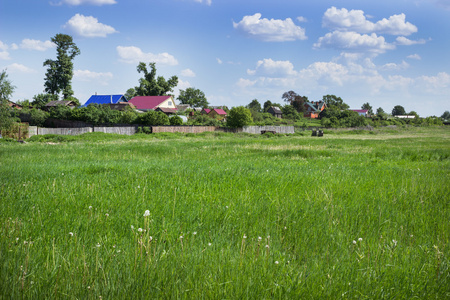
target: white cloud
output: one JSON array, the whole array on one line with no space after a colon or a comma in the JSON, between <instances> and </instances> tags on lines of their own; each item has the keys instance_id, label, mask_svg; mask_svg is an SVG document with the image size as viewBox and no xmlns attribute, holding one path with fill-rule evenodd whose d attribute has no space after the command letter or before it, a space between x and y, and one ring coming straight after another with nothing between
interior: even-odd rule
<instances>
[{"instance_id":1,"label":"white cloud","mask_svg":"<svg viewBox=\"0 0 450 300\"><path fill-rule=\"evenodd\" d=\"M9 52L5 51L0 51L0 60L10 60L11 58L9 54Z\"/></svg>"},{"instance_id":2,"label":"white cloud","mask_svg":"<svg viewBox=\"0 0 450 300\"><path fill-rule=\"evenodd\" d=\"M238 87L242 88L246 88L254 86L257 82L256 80L254 81L253 81L246 79L240 78L236 84Z\"/></svg>"},{"instance_id":3,"label":"white cloud","mask_svg":"<svg viewBox=\"0 0 450 300\"><path fill-rule=\"evenodd\" d=\"M209 6L212 4L212 0L193 0L196 2L200 3L204 3Z\"/></svg>"},{"instance_id":4,"label":"white cloud","mask_svg":"<svg viewBox=\"0 0 450 300\"><path fill-rule=\"evenodd\" d=\"M426 86L428 91L432 91L436 92L439 90L443 91L445 88L445 90L449 90L450 86L450 76L448 73L444 72L440 72L435 76L422 76L417 79L418 83L422 83Z\"/></svg>"},{"instance_id":5,"label":"white cloud","mask_svg":"<svg viewBox=\"0 0 450 300\"><path fill-rule=\"evenodd\" d=\"M33 69L29 68L24 65L16 63L12 63L14 64L11 64L6 67L8 71L8 73L28 73L26 74L36 73L37 71Z\"/></svg>"},{"instance_id":6,"label":"white cloud","mask_svg":"<svg viewBox=\"0 0 450 300\"><path fill-rule=\"evenodd\" d=\"M220 58L216 58L218 64L223 64L223 62Z\"/></svg>"},{"instance_id":7,"label":"white cloud","mask_svg":"<svg viewBox=\"0 0 450 300\"><path fill-rule=\"evenodd\" d=\"M397 45L404 45L408 46L418 44L425 44L426 42L426 40L422 39L416 41L412 40L409 39L403 36L400 36L396 38L396 41Z\"/></svg>"},{"instance_id":8,"label":"white cloud","mask_svg":"<svg viewBox=\"0 0 450 300\"><path fill-rule=\"evenodd\" d=\"M331 33L327 33L324 37L320 37L317 43L313 44L315 48L332 48L354 52L365 52L367 51L375 53L383 53L387 50L395 49L395 46L386 42L384 37L378 36L374 33L370 35L364 34L362 35L358 33L354 32L349 32L335 31Z\"/></svg>"},{"instance_id":9,"label":"white cloud","mask_svg":"<svg viewBox=\"0 0 450 300\"><path fill-rule=\"evenodd\" d=\"M119 56L119 60L125 63L134 64L141 62L154 62L159 64L172 65L177 65L178 61L171 55L167 53L154 54L152 53L144 53L140 48L132 46L127 47L119 46L116 49Z\"/></svg>"},{"instance_id":10,"label":"white cloud","mask_svg":"<svg viewBox=\"0 0 450 300\"><path fill-rule=\"evenodd\" d=\"M385 33L393 35L409 35L418 31L416 26L406 21L406 17L402 12L402 14L390 16L389 19L384 18L381 20L375 23L368 21L362 10L348 10L344 8L338 9L335 7L331 7L324 13L323 20L323 26L333 30L350 31L354 31L360 33Z\"/></svg>"},{"instance_id":11,"label":"white cloud","mask_svg":"<svg viewBox=\"0 0 450 300\"><path fill-rule=\"evenodd\" d=\"M392 63L388 63L380 67L382 68L379 69L384 70L390 71L395 70L403 70L408 68L409 66L409 64L404 61L403 60L401 64Z\"/></svg>"},{"instance_id":12,"label":"white cloud","mask_svg":"<svg viewBox=\"0 0 450 300\"><path fill-rule=\"evenodd\" d=\"M20 48L30 50L45 51L51 48L55 48L56 46L54 43L48 40L47 41L43 41L31 39L25 39L21 41Z\"/></svg>"},{"instance_id":13,"label":"white cloud","mask_svg":"<svg viewBox=\"0 0 450 300\"><path fill-rule=\"evenodd\" d=\"M74 73L74 80L82 81L86 82L90 82L94 81L99 83L102 85L107 85L109 80L113 79L113 74L110 72L104 72L106 73L99 72L95 72L87 70L75 70Z\"/></svg>"},{"instance_id":14,"label":"white cloud","mask_svg":"<svg viewBox=\"0 0 450 300\"><path fill-rule=\"evenodd\" d=\"M184 69L186 70L182 70L180 74L181 76L188 77L195 77L196 75L193 71L189 69Z\"/></svg>"},{"instance_id":15,"label":"white cloud","mask_svg":"<svg viewBox=\"0 0 450 300\"><path fill-rule=\"evenodd\" d=\"M305 17L301 16L300 16L295 19L299 22L308 22L308 21Z\"/></svg>"},{"instance_id":16,"label":"white cloud","mask_svg":"<svg viewBox=\"0 0 450 300\"><path fill-rule=\"evenodd\" d=\"M68 30L74 34L82 37L86 37L90 38L95 37L105 37L109 34L118 32L112 27L98 22L97 18L90 16L86 16L77 14L71 18L63 27Z\"/></svg>"},{"instance_id":17,"label":"white cloud","mask_svg":"<svg viewBox=\"0 0 450 300\"><path fill-rule=\"evenodd\" d=\"M417 54L413 54L406 57L410 59L421 60L421 56Z\"/></svg>"},{"instance_id":18,"label":"white cloud","mask_svg":"<svg viewBox=\"0 0 450 300\"><path fill-rule=\"evenodd\" d=\"M315 62L306 68L300 71L300 79L313 80L319 83L324 80L327 84L336 84L342 86L343 82L348 79L349 70L343 65L332 62Z\"/></svg>"},{"instance_id":19,"label":"white cloud","mask_svg":"<svg viewBox=\"0 0 450 300\"><path fill-rule=\"evenodd\" d=\"M256 69L254 70L247 70L247 73L250 75L267 76L272 77L280 77L293 76L297 74L292 63L288 61L275 61L271 59L265 59L257 62Z\"/></svg>"},{"instance_id":20,"label":"white cloud","mask_svg":"<svg viewBox=\"0 0 450 300\"><path fill-rule=\"evenodd\" d=\"M60 5L65 4L75 6L87 4L90 5L94 5L98 6L114 4L118 3L114 0L62 0L64 1L56 2L51 3L54 5Z\"/></svg>"},{"instance_id":21,"label":"white cloud","mask_svg":"<svg viewBox=\"0 0 450 300\"><path fill-rule=\"evenodd\" d=\"M238 23L233 22L233 27L238 30L251 37L268 42L279 42L301 40L307 39L304 29L299 26L295 25L292 19L288 18L284 20L267 19L265 18L261 19L261 13L257 13L251 16L244 16L242 20Z\"/></svg>"}]
</instances>

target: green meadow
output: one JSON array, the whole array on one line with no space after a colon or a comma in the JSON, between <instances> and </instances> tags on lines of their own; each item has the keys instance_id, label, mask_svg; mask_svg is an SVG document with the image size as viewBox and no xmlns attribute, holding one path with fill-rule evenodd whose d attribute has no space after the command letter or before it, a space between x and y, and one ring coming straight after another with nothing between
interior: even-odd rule
<instances>
[{"instance_id":1,"label":"green meadow","mask_svg":"<svg viewBox=\"0 0 450 300\"><path fill-rule=\"evenodd\" d=\"M324 137L311 137L309 133L286 136L213 133L198 134L163 134L124 136L93 133L75 137L41 136L32 138L25 144L0 142L0 299L325 299L450 299L450 129L444 127L428 128L379 129L371 132L325 132Z\"/></svg>"}]
</instances>

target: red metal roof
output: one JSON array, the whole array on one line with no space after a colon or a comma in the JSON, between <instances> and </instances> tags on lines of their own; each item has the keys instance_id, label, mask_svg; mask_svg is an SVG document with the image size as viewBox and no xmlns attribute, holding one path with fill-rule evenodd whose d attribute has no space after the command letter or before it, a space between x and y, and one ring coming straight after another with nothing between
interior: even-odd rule
<instances>
[{"instance_id":1,"label":"red metal roof","mask_svg":"<svg viewBox=\"0 0 450 300\"><path fill-rule=\"evenodd\" d=\"M128 101L131 103L138 109L146 110L150 109L154 109L163 102L171 97L172 96L137 96Z\"/></svg>"},{"instance_id":2,"label":"red metal roof","mask_svg":"<svg viewBox=\"0 0 450 300\"><path fill-rule=\"evenodd\" d=\"M217 114L222 115L227 115L227 113L222 109L214 109L211 111L215 111Z\"/></svg>"}]
</instances>

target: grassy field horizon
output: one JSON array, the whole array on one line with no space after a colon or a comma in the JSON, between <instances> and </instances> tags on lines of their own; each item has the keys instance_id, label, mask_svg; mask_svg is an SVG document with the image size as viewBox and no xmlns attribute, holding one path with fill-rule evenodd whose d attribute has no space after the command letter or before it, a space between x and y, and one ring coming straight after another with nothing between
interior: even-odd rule
<instances>
[{"instance_id":1,"label":"grassy field horizon","mask_svg":"<svg viewBox=\"0 0 450 300\"><path fill-rule=\"evenodd\" d=\"M450 225L450 129L443 127L378 129L372 132L326 132L324 137L312 137L308 135L238 135L221 133L189 134L167 134L123 136L94 133L76 137L40 137L25 144L0 142L0 298L79 298L98 299L153 298L306 299L327 298L446 299L450 297L449 245Z\"/></svg>"}]
</instances>

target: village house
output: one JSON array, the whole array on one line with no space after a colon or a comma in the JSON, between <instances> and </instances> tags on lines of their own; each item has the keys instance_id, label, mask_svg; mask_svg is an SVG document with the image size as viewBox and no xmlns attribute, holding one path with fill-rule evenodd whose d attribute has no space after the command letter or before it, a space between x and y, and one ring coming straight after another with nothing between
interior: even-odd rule
<instances>
[{"instance_id":1,"label":"village house","mask_svg":"<svg viewBox=\"0 0 450 300\"><path fill-rule=\"evenodd\" d=\"M88 106L90 104L115 104L121 102L128 102L124 95L99 95L95 94L90 97L83 106L84 107Z\"/></svg>"},{"instance_id":2,"label":"village house","mask_svg":"<svg viewBox=\"0 0 450 300\"><path fill-rule=\"evenodd\" d=\"M368 110L358 109L351 109L351 111L357 112L360 116L369 117L368 112Z\"/></svg>"},{"instance_id":3,"label":"village house","mask_svg":"<svg viewBox=\"0 0 450 300\"><path fill-rule=\"evenodd\" d=\"M227 114L223 109L218 109L217 108L210 110L210 112L208 114L209 117L218 119L219 120L224 120L226 118Z\"/></svg>"},{"instance_id":4,"label":"village house","mask_svg":"<svg viewBox=\"0 0 450 300\"><path fill-rule=\"evenodd\" d=\"M311 101L313 102L306 102L305 104L305 108L304 117L307 118L315 119L319 117L320 112L324 110L326 108L326 104L322 101L316 101L318 102Z\"/></svg>"},{"instance_id":5,"label":"village house","mask_svg":"<svg viewBox=\"0 0 450 300\"><path fill-rule=\"evenodd\" d=\"M204 114L208 115L210 113L211 109L207 108L203 108L201 111L201 114Z\"/></svg>"},{"instance_id":6,"label":"village house","mask_svg":"<svg viewBox=\"0 0 450 300\"><path fill-rule=\"evenodd\" d=\"M275 106L271 106L267 111L269 113L273 115L274 117L279 118L281 119L282 117L282 112L280 108Z\"/></svg>"},{"instance_id":7,"label":"village house","mask_svg":"<svg viewBox=\"0 0 450 300\"><path fill-rule=\"evenodd\" d=\"M108 105L112 111L113 110L124 111L124 110L129 109L135 110L136 109L134 105L132 103L126 102L120 102L116 103L108 104Z\"/></svg>"},{"instance_id":8,"label":"village house","mask_svg":"<svg viewBox=\"0 0 450 300\"><path fill-rule=\"evenodd\" d=\"M171 108L162 107L158 107L154 110L158 112L163 112L165 114L169 116L169 115L173 115L177 113L177 109Z\"/></svg>"},{"instance_id":9,"label":"village house","mask_svg":"<svg viewBox=\"0 0 450 300\"><path fill-rule=\"evenodd\" d=\"M59 106L63 106L68 107L72 109L76 107L77 107L77 103L73 102L75 101L65 100L57 100L55 101L51 101L46 104L45 105L43 109L47 111L48 111L52 108Z\"/></svg>"},{"instance_id":10,"label":"village house","mask_svg":"<svg viewBox=\"0 0 450 300\"><path fill-rule=\"evenodd\" d=\"M163 108L170 108L176 110L176 107L175 102L173 96L137 96L135 97L134 97L130 100L128 102L133 104L136 108L137 109L141 111L146 111L155 110L160 107Z\"/></svg>"}]
</instances>

